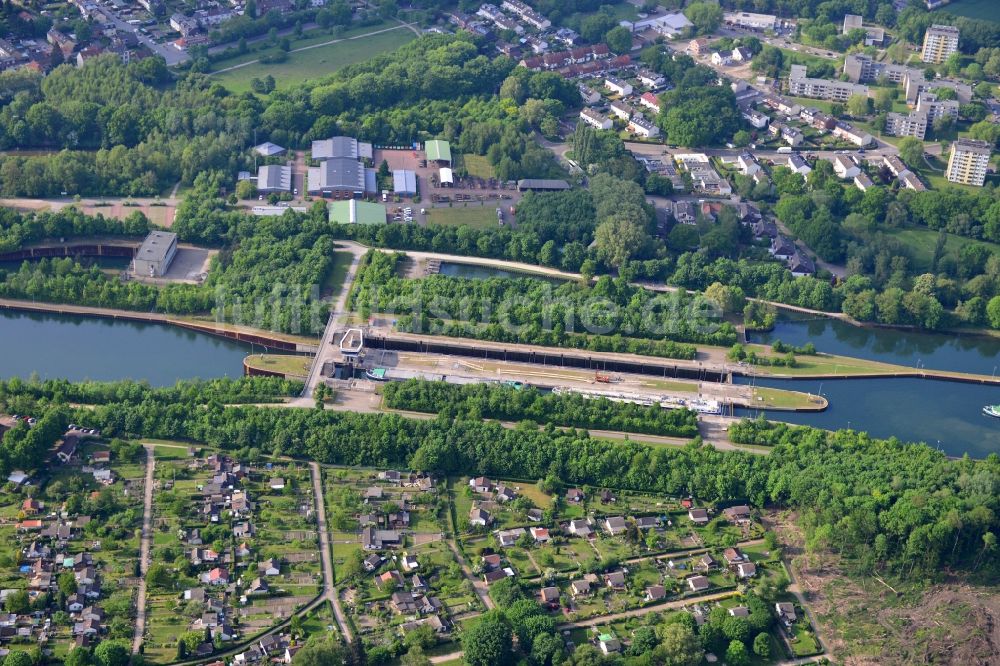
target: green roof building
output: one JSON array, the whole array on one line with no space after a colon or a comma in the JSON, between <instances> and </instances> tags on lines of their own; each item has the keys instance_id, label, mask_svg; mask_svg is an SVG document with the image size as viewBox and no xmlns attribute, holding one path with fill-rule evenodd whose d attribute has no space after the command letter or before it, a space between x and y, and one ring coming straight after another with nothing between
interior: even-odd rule
<instances>
[{"instance_id":1,"label":"green roof building","mask_svg":"<svg viewBox=\"0 0 1000 666\"><path fill-rule=\"evenodd\" d=\"M446 162L450 167L452 160L450 146L449 142L441 140L430 140L425 143L425 151L427 160L435 162Z\"/></svg>"},{"instance_id":2,"label":"green roof building","mask_svg":"<svg viewBox=\"0 0 1000 666\"><path fill-rule=\"evenodd\" d=\"M330 222L341 224L364 224L368 225L383 224L387 223L386 207L382 204L351 199L344 201L336 201L328 203L328 218Z\"/></svg>"}]
</instances>

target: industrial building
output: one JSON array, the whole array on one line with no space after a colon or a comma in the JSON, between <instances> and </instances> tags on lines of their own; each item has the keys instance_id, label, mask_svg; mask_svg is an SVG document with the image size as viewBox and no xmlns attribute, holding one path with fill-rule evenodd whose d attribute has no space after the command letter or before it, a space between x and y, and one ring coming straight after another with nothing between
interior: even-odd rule
<instances>
[{"instance_id":1,"label":"industrial building","mask_svg":"<svg viewBox=\"0 0 1000 666\"><path fill-rule=\"evenodd\" d=\"M262 193L268 193L291 192L292 188L292 170L291 166L269 165L258 167L257 184L257 190Z\"/></svg>"},{"instance_id":2,"label":"industrial building","mask_svg":"<svg viewBox=\"0 0 1000 666\"><path fill-rule=\"evenodd\" d=\"M393 192L398 195L405 196L415 196L417 192L417 178L415 172L411 170L398 169L393 171Z\"/></svg>"},{"instance_id":3,"label":"industrial building","mask_svg":"<svg viewBox=\"0 0 1000 666\"><path fill-rule=\"evenodd\" d=\"M328 218L331 223L342 224L352 224L377 225L386 224L387 220L386 208L383 204L360 201L351 199L346 201L336 201L328 203Z\"/></svg>"},{"instance_id":4,"label":"industrial building","mask_svg":"<svg viewBox=\"0 0 1000 666\"><path fill-rule=\"evenodd\" d=\"M338 195L359 196L376 193L376 173L374 169L366 168L357 160L344 157L326 159L317 167L309 167L308 172L308 192L326 195Z\"/></svg>"},{"instance_id":5,"label":"industrial building","mask_svg":"<svg viewBox=\"0 0 1000 666\"><path fill-rule=\"evenodd\" d=\"M938 64L942 63L953 53L958 52L959 38L959 29L953 26L935 24L926 29L921 54L922 62Z\"/></svg>"},{"instance_id":6,"label":"industrial building","mask_svg":"<svg viewBox=\"0 0 1000 666\"><path fill-rule=\"evenodd\" d=\"M951 151L945 175L948 181L968 185L983 186L991 153L991 146L988 142L969 139L960 139L952 143Z\"/></svg>"},{"instance_id":7,"label":"industrial building","mask_svg":"<svg viewBox=\"0 0 1000 666\"><path fill-rule=\"evenodd\" d=\"M527 191L556 191L567 190L571 187L567 181L559 179L522 179L517 182L518 190L522 192Z\"/></svg>"},{"instance_id":8,"label":"industrial building","mask_svg":"<svg viewBox=\"0 0 1000 666\"><path fill-rule=\"evenodd\" d=\"M439 140L431 140L424 143L426 158L429 162L434 162L439 164L439 166L452 166L452 159L449 141Z\"/></svg>"},{"instance_id":9,"label":"industrial building","mask_svg":"<svg viewBox=\"0 0 1000 666\"><path fill-rule=\"evenodd\" d=\"M312 141L312 158L318 160L338 158L347 158L355 160L366 159L371 159L373 154L372 144L359 141L352 137L339 136L328 139Z\"/></svg>"},{"instance_id":10,"label":"industrial building","mask_svg":"<svg viewBox=\"0 0 1000 666\"><path fill-rule=\"evenodd\" d=\"M151 231L136 253L133 262L134 275L148 277L162 277L167 271L177 251L177 234L163 231Z\"/></svg>"}]
</instances>

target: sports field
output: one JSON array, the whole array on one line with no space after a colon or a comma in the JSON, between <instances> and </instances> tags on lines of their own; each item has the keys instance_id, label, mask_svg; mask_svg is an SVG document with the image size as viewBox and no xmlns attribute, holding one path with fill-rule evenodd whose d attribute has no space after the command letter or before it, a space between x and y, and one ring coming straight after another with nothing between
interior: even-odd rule
<instances>
[{"instance_id":1,"label":"sports field","mask_svg":"<svg viewBox=\"0 0 1000 666\"><path fill-rule=\"evenodd\" d=\"M213 77L234 92L251 91L251 79L273 75L278 89L288 87L307 79L318 78L328 75L347 65L366 60L378 54L390 51L416 38L412 31L402 25L372 26L353 35L349 32L344 37L317 42L316 38L294 45L284 62L267 64L256 62L249 64L243 64L257 57L244 55L233 59L218 62Z\"/></svg>"},{"instance_id":2,"label":"sports field","mask_svg":"<svg viewBox=\"0 0 1000 666\"><path fill-rule=\"evenodd\" d=\"M492 229L498 227L497 215L494 207L477 207L471 208L430 208L427 213L428 223L438 225L456 227L466 225L478 229Z\"/></svg>"}]
</instances>

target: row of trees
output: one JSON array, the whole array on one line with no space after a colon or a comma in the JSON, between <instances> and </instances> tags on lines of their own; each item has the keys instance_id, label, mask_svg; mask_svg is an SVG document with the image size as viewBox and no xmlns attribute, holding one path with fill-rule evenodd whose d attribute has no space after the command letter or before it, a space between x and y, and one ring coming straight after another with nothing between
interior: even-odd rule
<instances>
[{"instance_id":1,"label":"row of trees","mask_svg":"<svg viewBox=\"0 0 1000 666\"><path fill-rule=\"evenodd\" d=\"M696 414L688 409L666 410L658 405L644 406L635 404L615 402L605 399L587 399L577 393L543 394L533 387L517 388L500 385L480 384L458 385L420 380L411 380L404 382L391 382L384 387L383 396L387 406L396 409L435 413L450 418L460 415L471 418L488 418L511 421L529 421L579 428L596 428L628 432L683 437L694 437L698 434Z\"/></svg>"}]
</instances>

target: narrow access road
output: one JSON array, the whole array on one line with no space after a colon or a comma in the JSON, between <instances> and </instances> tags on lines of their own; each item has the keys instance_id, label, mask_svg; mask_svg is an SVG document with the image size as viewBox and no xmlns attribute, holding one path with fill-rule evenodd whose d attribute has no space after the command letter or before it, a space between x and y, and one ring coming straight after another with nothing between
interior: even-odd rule
<instances>
[{"instance_id":1,"label":"narrow access road","mask_svg":"<svg viewBox=\"0 0 1000 666\"><path fill-rule=\"evenodd\" d=\"M132 653L138 654L143 641L146 619L146 599L147 587L146 578L150 562L150 553L152 537L152 505L155 462L154 447L150 444L145 444L146 458L146 466L144 486L144 506L140 550L140 577L136 599L136 613Z\"/></svg>"},{"instance_id":2,"label":"narrow access road","mask_svg":"<svg viewBox=\"0 0 1000 666\"><path fill-rule=\"evenodd\" d=\"M615 622L622 619L641 616L649 613L667 610L676 610L695 603L703 603L717 601L735 596L739 593L735 590L731 590L697 597L691 597L648 606L618 613L601 616L584 620L558 624L557 629L580 627L591 627Z\"/></svg>"},{"instance_id":3,"label":"narrow access road","mask_svg":"<svg viewBox=\"0 0 1000 666\"><path fill-rule=\"evenodd\" d=\"M487 609L493 609L495 605L488 593L488 589L485 582L478 579L474 576L470 567L461 552L458 548L453 538L445 540L448 546L456 560L460 565L465 576L471 582L478 597Z\"/></svg>"},{"instance_id":4,"label":"narrow access road","mask_svg":"<svg viewBox=\"0 0 1000 666\"><path fill-rule=\"evenodd\" d=\"M324 591L322 598L328 599L331 603L338 626L345 641L349 643L354 641L353 635L346 617L340 605L334 582L334 576L331 541L325 514L325 505L320 467L317 462L310 462L309 467L313 486L319 536L324 583Z\"/></svg>"}]
</instances>

